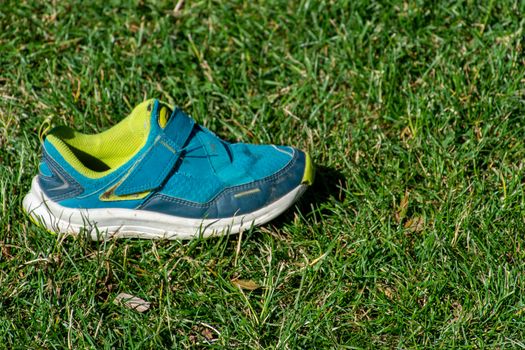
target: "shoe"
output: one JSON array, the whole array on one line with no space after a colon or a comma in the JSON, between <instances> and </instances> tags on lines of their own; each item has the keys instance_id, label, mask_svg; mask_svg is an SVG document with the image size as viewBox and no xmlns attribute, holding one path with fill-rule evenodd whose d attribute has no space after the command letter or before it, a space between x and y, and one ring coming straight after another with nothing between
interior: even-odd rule
<instances>
[{"instance_id":1,"label":"shoe","mask_svg":"<svg viewBox=\"0 0 525 350\"><path fill-rule=\"evenodd\" d=\"M266 223L281 214L295 202L313 181L314 171L312 162L308 154L289 146L257 145L225 142L204 127L198 125L180 109L171 107L156 100L148 100L137 106L129 116L113 127L99 134L86 135L65 127L54 128L45 138L38 175L33 179L31 189L23 201L23 207L32 219L50 231L71 234L86 233L96 240L112 237L131 237L153 239L187 239L237 233L241 230Z\"/></svg>"}]
</instances>

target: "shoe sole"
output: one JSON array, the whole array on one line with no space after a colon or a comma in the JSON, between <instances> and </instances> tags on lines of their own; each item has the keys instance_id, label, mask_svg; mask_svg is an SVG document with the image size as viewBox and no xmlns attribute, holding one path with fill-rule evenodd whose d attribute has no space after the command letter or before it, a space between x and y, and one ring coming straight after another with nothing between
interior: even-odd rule
<instances>
[{"instance_id":1,"label":"shoe sole","mask_svg":"<svg viewBox=\"0 0 525 350\"><path fill-rule=\"evenodd\" d=\"M65 207L49 199L41 189L38 182L37 177L34 177L30 191L23 200L23 207L33 222L54 233L70 234L74 235L85 234L93 240L102 240L112 238L132 238L153 239L188 240L200 237L204 238L238 233L243 230L266 223L283 213L287 209L292 206L307 188L310 181L301 184L285 195L267 206L252 212L234 217L215 219L195 219L173 216L161 213L143 210L116 208L88 209L77 209ZM305 175L313 171L307 167Z\"/></svg>"}]
</instances>

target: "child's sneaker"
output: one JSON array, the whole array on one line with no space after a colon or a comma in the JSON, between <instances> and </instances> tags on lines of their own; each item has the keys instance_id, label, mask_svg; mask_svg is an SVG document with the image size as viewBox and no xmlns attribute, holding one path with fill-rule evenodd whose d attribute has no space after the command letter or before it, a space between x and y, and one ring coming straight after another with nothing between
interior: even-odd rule
<instances>
[{"instance_id":1,"label":"child's sneaker","mask_svg":"<svg viewBox=\"0 0 525 350\"><path fill-rule=\"evenodd\" d=\"M44 141L39 173L33 180L31 189L24 199L23 206L30 216L51 231L78 234L84 230L93 238L122 237L189 239L200 236L220 235L232 233L268 222L289 208L312 182L314 173L309 155L292 147L267 145L233 144L224 141L205 128L195 124L193 120L179 109L172 109L156 100L150 100L138 105L129 116L107 131L94 135L85 135L64 126L51 131Z\"/></svg>"}]
</instances>

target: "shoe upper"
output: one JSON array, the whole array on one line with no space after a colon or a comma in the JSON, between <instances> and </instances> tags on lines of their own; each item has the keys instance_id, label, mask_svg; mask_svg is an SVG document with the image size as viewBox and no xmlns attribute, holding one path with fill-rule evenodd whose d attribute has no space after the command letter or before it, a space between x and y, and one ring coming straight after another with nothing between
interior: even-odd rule
<instances>
[{"instance_id":1,"label":"shoe upper","mask_svg":"<svg viewBox=\"0 0 525 350\"><path fill-rule=\"evenodd\" d=\"M60 127L51 131L44 141L38 179L40 187L49 198L63 206L75 208L122 208L147 210L191 218L225 218L254 211L275 201L301 184L310 184L313 180L313 170L307 154L292 147L268 145L254 145L242 143L229 143L219 138L209 130L196 124L193 120L178 108L172 108L156 100L148 100L137 106L129 116L112 128L96 135L85 135L66 127Z\"/></svg>"}]
</instances>

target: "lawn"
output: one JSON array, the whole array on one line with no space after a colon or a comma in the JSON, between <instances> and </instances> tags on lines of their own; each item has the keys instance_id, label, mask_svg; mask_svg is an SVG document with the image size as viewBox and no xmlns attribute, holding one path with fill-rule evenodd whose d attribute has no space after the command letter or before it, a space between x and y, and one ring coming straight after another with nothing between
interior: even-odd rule
<instances>
[{"instance_id":1,"label":"lawn","mask_svg":"<svg viewBox=\"0 0 525 350\"><path fill-rule=\"evenodd\" d=\"M523 1L364 1L35 1L6 1L0 4L0 348L224 348L229 349L370 348L525 348L525 26ZM229 141L288 144L310 151L317 166L316 182L296 206L272 223L229 237L184 242L172 241L111 240L104 242L52 235L31 223L21 210L21 203L37 170L40 153L40 136L49 127L67 124L87 133L99 132L119 122L138 102L154 97L182 107L199 122ZM119 293L129 293L150 303L149 309L142 313L114 301Z\"/></svg>"}]
</instances>

